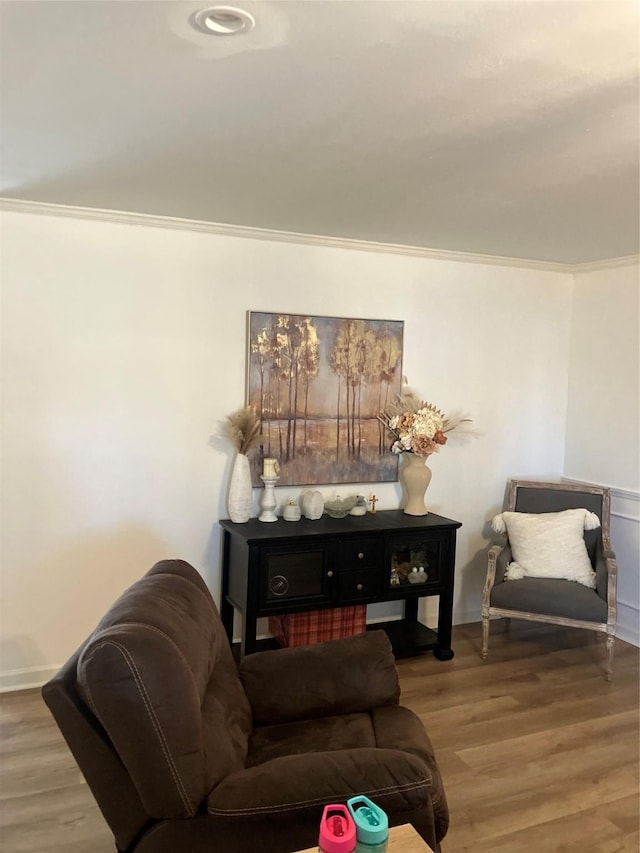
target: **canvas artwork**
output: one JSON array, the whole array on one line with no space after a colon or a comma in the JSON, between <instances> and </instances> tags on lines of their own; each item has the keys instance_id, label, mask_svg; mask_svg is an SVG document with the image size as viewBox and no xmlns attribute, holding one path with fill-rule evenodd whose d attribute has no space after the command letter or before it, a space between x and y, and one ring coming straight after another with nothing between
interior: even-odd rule
<instances>
[{"instance_id":1,"label":"canvas artwork","mask_svg":"<svg viewBox=\"0 0 640 853\"><path fill-rule=\"evenodd\" d=\"M402 378L403 322L255 312L249 312L247 404L254 406L260 418L262 439L260 449L251 455L253 485L260 486L261 458L276 457L280 462L280 485L315 485L333 483L393 482L398 479L398 458L389 452L388 438L376 415L400 392Z\"/></svg>"}]
</instances>

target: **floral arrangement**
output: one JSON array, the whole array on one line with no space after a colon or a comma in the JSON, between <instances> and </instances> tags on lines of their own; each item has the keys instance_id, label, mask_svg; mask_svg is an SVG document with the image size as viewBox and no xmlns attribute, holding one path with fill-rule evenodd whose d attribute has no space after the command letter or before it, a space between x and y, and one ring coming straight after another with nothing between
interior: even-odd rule
<instances>
[{"instance_id":1,"label":"floral arrangement","mask_svg":"<svg viewBox=\"0 0 640 853\"><path fill-rule=\"evenodd\" d=\"M245 454L259 443L260 439L260 421L253 407L247 406L236 411L227 417L224 424L224 432L225 436L233 445L239 454Z\"/></svg>"},{"instance_id":2,"label":"floral arrangement","mask_svg":"<svg viewBox=\"0 0 640 853\"><path fill-rule=\"evenodd\" d=\"M393 437L391 451L396 454L407 452L426 457L435 452L447 442L447 435L463 423L471 422L470 418L462 416L447 416L433 404L420 400L411 390L407 389L397 397L395 402L379 415L378 419Z\"/></svg>"}]
</instances>

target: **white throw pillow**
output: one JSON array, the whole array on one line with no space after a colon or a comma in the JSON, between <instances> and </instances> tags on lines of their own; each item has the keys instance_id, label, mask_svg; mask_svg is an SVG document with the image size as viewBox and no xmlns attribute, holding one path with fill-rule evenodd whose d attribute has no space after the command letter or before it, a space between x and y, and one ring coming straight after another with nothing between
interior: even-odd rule
<instances>
[{"instance_id":1,"label":"white throw pillow","mask_svg":"<svg viewBox=\"0 0 640 853\"><path fill-rule=\"evenodd\" d=\"M534 514L514 512L506 512L494 517L492 524L494 531L507 533L514 560L507 568L504 580L516 580L525 577L539 577L564 579L580 583L592 589L596 586L595 575L586 549L583 530L600 527L598 516L585 509L571 509L560 512Z\"/></svg>"}]
</instances>

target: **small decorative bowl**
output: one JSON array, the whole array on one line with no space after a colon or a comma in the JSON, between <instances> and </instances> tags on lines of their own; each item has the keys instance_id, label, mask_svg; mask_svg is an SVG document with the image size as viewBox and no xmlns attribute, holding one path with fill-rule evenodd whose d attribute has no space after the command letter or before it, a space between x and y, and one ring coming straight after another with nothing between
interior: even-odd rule
<instances>
[{"instance_id":1,"label":"small decorative bowl","mask_svg":"<svg viewBox=\"0 0 640 853\"><path fill-rule=\"evenodd\" d=\"M326 501L324 507L326 513L333 518L344 518L354 506L354 501L350 499L345 500L338 498Z\"/></svg>"}]
</instances>

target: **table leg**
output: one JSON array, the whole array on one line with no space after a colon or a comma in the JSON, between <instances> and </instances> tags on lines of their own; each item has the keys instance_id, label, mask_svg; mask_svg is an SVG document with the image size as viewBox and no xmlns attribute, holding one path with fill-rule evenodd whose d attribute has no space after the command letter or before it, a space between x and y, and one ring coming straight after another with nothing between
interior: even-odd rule
<instances>
[{"instance_id":1,"label":"table leg","mask_svg":"<svg viewBox=\"0 0 640 853\"><path fill-rule=\"evenodd\" d=\"M411 597L406 599L405 598L404 609L404 618L406 622L414 623L418 621L418 597Z\"/></svg>"},{"instance_id":2,"label":"table leg","mask_svg":"<svg viewBox=\"0 0 640 853\"><path fill-rule=\"evenodd\" d=\"M246 613L242 615L241 652L241 658L253 653L256 651L256 620L248 618Z\"/></svg>"},{"instance_id":3,"label":"table leg","mask_svg":"<svg viewBox=\"0 0 640 853\"><path fill-rule=\"evenodd\" d=\"M438 632L438 643L433 652L436 658L443 661L450 660L454 657L454 653L451 647L452 627L452 606L453 602L451 594L441 594L439 598Z\"/></svg>"},{"instance_id":4,"label":"table leg","mask_svg":"<svg viewBox=\"0 0 640 853\"><path fill-rule=\"evenodd\" d=\"M221 601L220 612L221 620L231 646L233 642L234 612L235 612L233 607L229 602L225 596Z\"/></svg>"},{"instance_id":5,"label":"table leg","mask_svg":"<svg viewBox=\"0 0 640 853\"><path fill-rule=\"evenodd\" d=\"M229 555L230 545L228 532L224 531L222 545L222 572L221 585L220 608L220 615L222 623L228 638L229 644L232 645L233 641L234 613L234 606L228 601L229 579Z\"/></svg>"}]
</instances>

